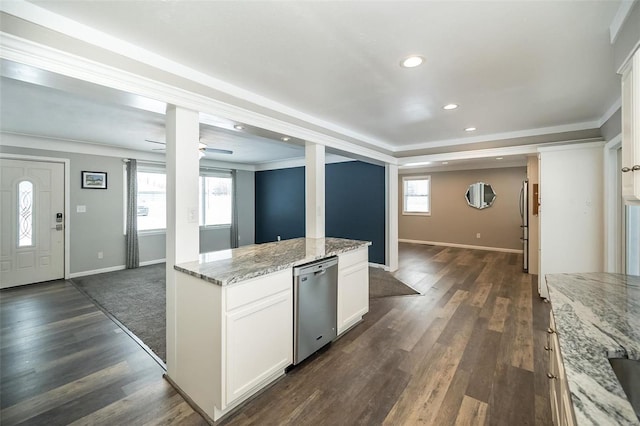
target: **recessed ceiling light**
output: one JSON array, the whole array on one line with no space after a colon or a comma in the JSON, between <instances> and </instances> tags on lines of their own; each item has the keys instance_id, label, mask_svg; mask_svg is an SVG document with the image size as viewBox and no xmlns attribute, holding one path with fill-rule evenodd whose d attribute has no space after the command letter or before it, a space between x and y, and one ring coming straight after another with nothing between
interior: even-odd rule
<instances>
[{"instance_id":1,"label":"recessed ceiling light","mask_svg":"<svg viewBox=\"0 0 640 426\"><path fill-rule=\"evenodd\" d=\"M281 140L286 142L290 140L290 137L286 136L285 136L281 138Z\"/></svg>"},{"instance_id":2,"label":"recessed ceiling light","mask_svg":"<svg viewBox=\"0 0 640 426\"><path fill-rule=\"evenodd\" d=\"M234 125L234 128L237 130L243 130L244 128L245 127L239 124L236 125Z\"/></svg>"},{"instance_id":3,"label":"recessed ceiling light","mask_svg":"<svg viewBox=\"0 0 640 426\"><path fill-rule=\"evenodd\" d=\"M452 110L458 108L459 105L455 104L448 104L444 106L443 105L443 109L448 110Z\"/></svg>"},{"instance_id":4,"label":"recessed ceiling light","mask_svg":"<svg viewBox=\"0 0 640 426\"><path fill-rule=\"evenodd\" d=\"M424 58L421 56L417 55L413 55L406 58L401 61L400 65L405 68L412 68L416 67L420 65L424 62Z\"/></svg>"},{"instance_id":5,"label":"recessed ceiling light","mask_svg":"<svg viewBox=\"0 0 640 426\"><path fill-rule=\"evenodd\" d=\"M446 165L450 163L447 161L442 162L443 165Z\"/></svg>"},{"instance_id":6,"label":"recessed ceiling light","mask_svg":"<svg viewBox=\"0 0 640 426\"><path fill-rule=\"evenodd\" d=\"M406 166L414 166L427 165L432 163L429 161L424 161L426 162L422 162L408 163L404 165Z\"/></svg>"},{"instance_id":7,"label":"recessed ceiling light","mask_svg":"<svg viewBox=\"0 0 640 426\"><path fill-rule=\"evenodd\" d=\"M471 132L477 130L476 127L470 127L463 129L467 132Z\"/></svg>"},{"instance_id":8,"label":"recessed ceiling light","mask_svg":"<svg viewBox=\"0 0 640 426\"><path fill-rule=\"evenodd\" d=\"M502 157L496 157L496 160L501 160L504 158Z\"/></svg>"}]
</instances>

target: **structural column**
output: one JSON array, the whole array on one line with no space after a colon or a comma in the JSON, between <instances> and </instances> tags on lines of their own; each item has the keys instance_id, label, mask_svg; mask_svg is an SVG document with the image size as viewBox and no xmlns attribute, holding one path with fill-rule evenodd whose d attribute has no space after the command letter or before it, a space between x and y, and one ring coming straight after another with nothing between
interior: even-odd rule
<instances>
[{"instance_id":1,"label":"structural column","mask_svg":"<svg viewBox=\"0 0 640 426\"><path fill-rule=\"evenodd\" d=\"M325 238L325 146L309 142L306 142L305 151L306 164L305 171L305 212L306 234L307 238Z\"/></svg>"},{"instance_id":2,"label":"structural column","mask_svg":"<svg viewBox=\"0 0 640 426\"><path fill-rule=\"evenodd\" d=\"M391 272L398 270L398 212L399 208L398 199L398 193L399 189L398 180L398 166L394 164L386 164L387 180L387 251L386 249L387 256L386 263Z\"/></svg>"},{"instance_id":3,"label":"structural column","mask_svg":"<svg viewBox=\"0 0 640 426\"><path fill-rule=\"evenodd\" d=\"M198 150L199 132L199 116L197 112L168 104L166 115L166 203L167 207L166 218L166 343L167 353L167 373L176 380L176 347L178 340L175 324L176 314L176 272L173 265L180 263L197 260L199 255L199 227L198 204L199 154Z\"/></svg>"}]
</instances>

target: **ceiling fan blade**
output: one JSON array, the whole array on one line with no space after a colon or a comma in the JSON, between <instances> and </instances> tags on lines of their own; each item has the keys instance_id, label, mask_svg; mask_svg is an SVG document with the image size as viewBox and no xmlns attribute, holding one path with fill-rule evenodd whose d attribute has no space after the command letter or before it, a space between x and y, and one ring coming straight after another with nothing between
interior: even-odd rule
<instances>
[{"instance_id":1,"label":"ceiling fan blade","mask_svg":"<svg viewBox=\"0 0 640 426\"><path fill-rule=\"evenodd\" d=\"M229 150L213 148L205 148L205 151L208 152L222 154L233 154L233 151Z\"/></svg>"},{"instance_id":2,"label":"ceiling fan blade","mask_svg":"<svg viewBox=\"0 0 640 426\"><path fill-rule=\"evenodd\" d=\"M222 149L212 148L207 147L205 143L201 142L200 141L201 146L200 150L204 152L204 151L213 153L224 154L233 154L233 151L229 150ZM166 145L166 143L147 139L144 141L157 144ZM163 148L157 148L151 150L157 150L161 151L166 150Z\"/></svg>"}]
</instances>

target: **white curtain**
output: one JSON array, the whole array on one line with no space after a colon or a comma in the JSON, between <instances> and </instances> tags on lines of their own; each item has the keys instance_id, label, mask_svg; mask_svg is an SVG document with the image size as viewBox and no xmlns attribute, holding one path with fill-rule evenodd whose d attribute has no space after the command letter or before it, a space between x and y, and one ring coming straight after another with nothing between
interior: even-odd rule
<instances>
[{"instance_id":1,"label":"white curtain","mask_svg":"<svg viewBox=\"0 0 640 426\"><path fill-rule=\"evenodd\" d=\"M137 220L137 161L134 159L130 159L127 164L127 198L126 231L126 268L131 269L139 267L139 252L138 243Z\"/></svg>"}]
</instances>

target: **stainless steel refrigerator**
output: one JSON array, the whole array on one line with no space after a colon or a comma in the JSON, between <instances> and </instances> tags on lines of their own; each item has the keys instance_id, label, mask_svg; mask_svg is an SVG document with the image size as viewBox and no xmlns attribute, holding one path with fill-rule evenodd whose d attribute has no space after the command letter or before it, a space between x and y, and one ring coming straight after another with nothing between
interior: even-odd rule
<instances>
[{"instance_id":1,"label":"stainless steel refrigerator","mask_svg":"<svg viewBox=\"0 0 640 426\"><path fill-rule=\"evenodd\" d=\"M528 180L524 180L520 192L520 205L521 225L522 233L521 240L523 244L523 271L528 273L529 263L529 243L528 238L529 234L528 221Z\"/></svg>"}]
</instances>

